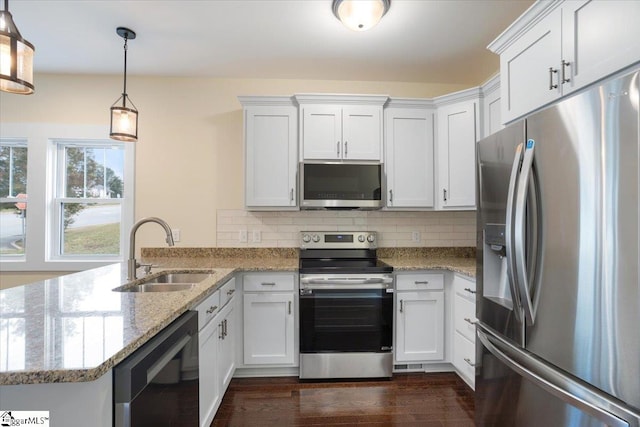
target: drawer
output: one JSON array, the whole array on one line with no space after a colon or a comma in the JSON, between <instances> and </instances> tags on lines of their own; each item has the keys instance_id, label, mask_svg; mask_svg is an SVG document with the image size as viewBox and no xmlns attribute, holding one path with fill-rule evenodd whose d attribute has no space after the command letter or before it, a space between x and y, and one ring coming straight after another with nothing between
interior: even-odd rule
<instances>
[{"instance_id":1,"label":"drawer","mask_svg":"<svg viewBox=\"0 0 640 427\"><path fill-rule=\"evenodd\" d=\"M235 292L236 288L236 280L237 279L233 278L228 281L219 289L220 295L220 307L224 307L232 297Z\"/></svg>"},{"instance_id":2,"label":"drawer","mask_svg":"<svg viewBox=\"0 0 640 427\"><path fill-rule=\"evenodd\" d=\"M470 301L467 299L456 295L454 299L454 329L463 335L472 342L475 343L475 325L470 322L476 321L475 312L475 303Z\"/></svg>"},{"instance_id":3,"label":"drawer","mask_svg":"<svg viewBox=\"0 0 640 427\"><path fill-rule=\"evenodd\" d=\"M457 332L454 332L454 340L453 363L457 370L472 384L475 382L475 344Z\"/></svg>"},{"instance_id":4,"label":"drawer","mask_svg":"<svg viewBox=\"0 0 640 427\"><path fill-rule=\"evenodd\" d=\"M220 300L220 294L219 290L209 296L203 301L198 305L196 309L198 313L198 327L201 331L207 324L217 313L221 307Z\"/></svg>"},{"instance_id":5,"label":"drawer","mask_svg":"<svg viewBox=\"0 0 640 427\"><path fill-rule=\"evenodd\" d=\"M246 274L243 280L244 292L257 292L280 291L294 291L294 274Z\"/></svg>"},{"instance_id":6,"label":"drawer","mask_svg":"<svg viewBox=\"0 0 640 427\"><path fill-rule=\"evenodd\" d=\"M396 276L396 290L402 291L403 290L442 290L444 287L444 275L440 273L422 273L418 274L400 274Z\"/></svg>"},{"instance_id":7,"label":"drawer","mask_svg":"<svg viewBox=\"0 0 640 427\"><path fill-rule=\"evenodd\" d=\"M456 294L473 301L475 301L476 295L476 284L475 279L466 278L466 277L456 274L454 278L454 291Z\"/></svg>"}]
</instances>

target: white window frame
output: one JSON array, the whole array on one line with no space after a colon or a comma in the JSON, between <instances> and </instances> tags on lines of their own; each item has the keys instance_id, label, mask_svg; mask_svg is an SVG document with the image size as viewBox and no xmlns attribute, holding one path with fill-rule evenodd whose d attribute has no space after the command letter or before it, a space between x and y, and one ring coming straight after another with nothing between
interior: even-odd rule
<instances>
[{"instance_id":1,"label":"white window frame","mask_svg":"<svg viewBox=\"0 0 640 427\"><path fill-rule=\"evenodd\" d=\"M22 138L2 138L2 145L17 148L27 148L27 157L28 155L28 144L26 139ZM0 203L7 203L28 202L28 182L27 184L27 198L22 198L20 199L16 198L17 194L13 194L8 197L4 197L0 195ZM8 259L19 261L24 260L26 254L20 254L18 255L3 255ZM27 169L28 167L28 159L27 161Z\"/></svg>"},{"instance_id":2,"label":"white window frame","mask_svg":"<svg viewBox=\"0 0 640 427\"><path fill-rule=\"evenodd\" d=\"M134 223L135 167L135 143L124 143L125 155L124 180L125 181L120 228L120 242L121 248L119 256L61 256L53 249L59 234L57 206L54 199L56 195L57 141L74 141L90 143L100 141L116 142L108 139L109 130L108 126L19 123L3 123L0 135L1 139L14 140L26 140L28 151L27 181L29 209L26 220L27 243L25 256L18 259L0 257L0 270L5 271L79 271L124 261L128 256L128 233Z\"/></svg>"}]
</instances>

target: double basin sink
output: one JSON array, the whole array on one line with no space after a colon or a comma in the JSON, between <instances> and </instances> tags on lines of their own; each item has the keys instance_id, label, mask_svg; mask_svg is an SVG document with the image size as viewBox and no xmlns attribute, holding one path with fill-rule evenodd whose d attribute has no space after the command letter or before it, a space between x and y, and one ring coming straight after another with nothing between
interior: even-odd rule
<instances>
[{"instance_id":1,"label":"double basin sink","mask_svg":"<svg viewBox=\"0 0 640 427\"><path fill-rule=\"evenodd\" d=\"M142 278L114 289L114 291L123 292L164 292L183 291L190 290L199 283L211 277L214 272L210 269L209 271L187 272L164 272L152 275L147 278Z\"/></svg>"}]
</instances>

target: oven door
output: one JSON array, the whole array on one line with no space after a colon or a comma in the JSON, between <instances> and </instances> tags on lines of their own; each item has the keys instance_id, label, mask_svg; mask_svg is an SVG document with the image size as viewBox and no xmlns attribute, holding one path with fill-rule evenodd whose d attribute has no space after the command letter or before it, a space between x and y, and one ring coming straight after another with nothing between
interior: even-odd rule
<instances>
[{"instance_id":1,"label":"oven door","mask_svg":"<svg viewBox=\"0 0 640 427\"><path fill-rule=\"evenodd\" d=\"M355 274L338 276L333 275L311 276L300 275L300 353L381 352L390 352L392 348L393 318L393 280L391 275L364 275Z\"/></svg>"}]
</instances>

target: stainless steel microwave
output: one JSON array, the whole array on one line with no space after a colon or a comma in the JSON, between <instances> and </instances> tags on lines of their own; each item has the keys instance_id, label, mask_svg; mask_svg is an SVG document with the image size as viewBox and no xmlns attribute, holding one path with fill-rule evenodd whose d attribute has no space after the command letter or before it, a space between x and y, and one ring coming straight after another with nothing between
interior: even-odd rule
<instances>
[{"instance_id":1,"label":"stainless steel microwave","mask_svg":"<svg viewBox=\"0 0 640 427\"><path fill-rule=\"evenodd\" d=\"M378 162L301 162L299 171L300 183L299 187L300 195L300 209L363 209L368 210L379 209L384 205L381 198L382 192L382 164Z\"/></svg>"}]
</instances>

